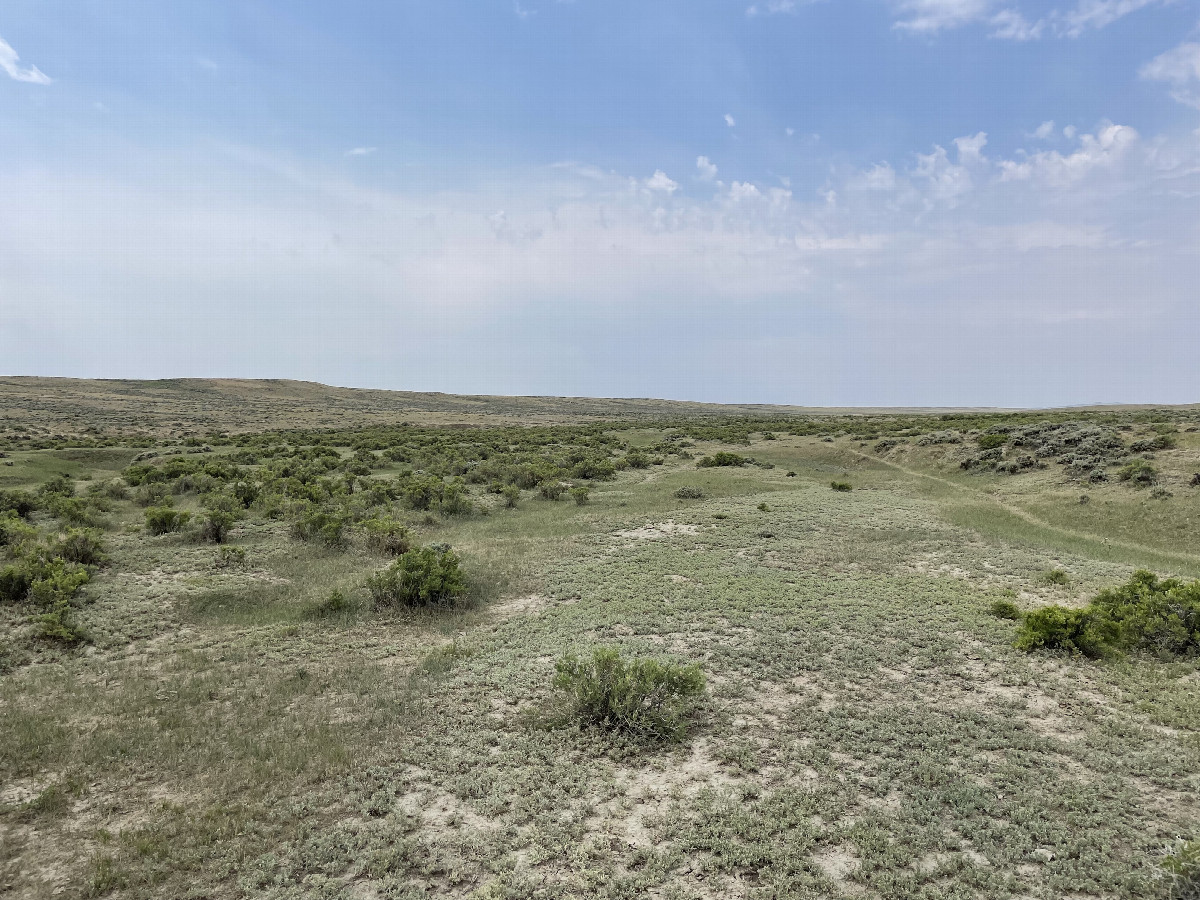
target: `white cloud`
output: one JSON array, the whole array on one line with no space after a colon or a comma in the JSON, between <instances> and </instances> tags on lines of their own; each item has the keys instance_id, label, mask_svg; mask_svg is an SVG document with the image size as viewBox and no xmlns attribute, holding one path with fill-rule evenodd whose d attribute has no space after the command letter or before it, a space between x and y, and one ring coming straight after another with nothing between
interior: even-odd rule
<instances>
[{"instance_id":1,"label":"white cloud","mask_svg":"<svg viewBox=\"0 0 1200 900\"><path fill-rule=\"evenodd\" d=\"M862 186L870 190L892 191L896 186L896 172L889 163L885 162L874 166L863 173L859 182Z\"/></svg>"},{"instance_id":2,"label":"white cloud","mask_svg":"<svg viewBox=\"0 0 1200 900\"><path fill-rule=\"evenodd\" d=\"M1139 135L1132 127L1107 123L1094 134L1081 135L1079 150L1065 156L1057 151L1044 151L1029 155L1020 161L1004 160L999 163L1002 181L1015 181L1036 180L1059 186L1069 185L1086 177L1098 170L1112 170L1120 164L1138 143Z\"/></svg>"},{"instance_id":3,"label":"white cloud","mask_svg":"<svg viewBox=\"0 0 1200 900\"><path fill-rule=\"evenodd\" d=\"M1172 0L1080 0L1075 8L1067 12L1058 15L1061 31L1074 38L1089 29L1101 29L1123 17L1146 7L1167 3Z\"/></svg>"},{"instance_id":4,"label":"white cloud","mask_svg":"<svg viewBox=\"0 0 1200 900\"><path fill-rule=\"evenodd\" d=\"M718 173L718 167L705 156L699 156L696 161L697 173L697 177L702 181L712 181Z\"/></svg>"},{"instance_id":5,"label":"white cloud","mask_svg":"<svg viewBox=\"0 0 1200 900\"><path fill-rule=\"evenodd\" d=\"M15 50L5 41L0 37L0 67L8 76L16 81L44 85L52 84L52 79L39 70L35 65L25 69L18 66L19 57Z\"/></svg>"},{"instance_id":6,"label":"white cloud","mask_svg":"<svg viewBox=\"0 0 1200 900\"><path fill-rule=\"evenodd\" d=\"M759 4L753 4L747 8L746 14L751 17L759 15L773 15L793 12L797 4L797 0L767 0L767 2Z\"/></svg>"},{"instance_id":7,"label":"white cloud","mask_svg":"<svg viewBox=\"0 0 1200 900\"><path fill-rule=\"evenodd\" d=\"M1181 103L1200 109L1200 43L1183 43L1148 62L1140 70L1139 74L1144 79L1164 82L1170 85L1172 97Z\"/></svg>"},{"instance_id":8,"label":"white cloud","mask_svg":"<svg viewBox=\"0 0 1200 900\"><path fill-rule=\"evenodd\" d=\"M1022 13L1015 9L1007 9L999 12L992 17L990 23L994 29L990 36L997 38L1021 42L1035 40L1041 37L1046 27L1045 20L1030 22Z\"/></svg>"},{"instance_id":9,"label":"white cloud","mask_svg":"<svg viewBox=\"0 0 1200 900\"><path fill-rule=\"evenodd\" d=\"M1042 123L1034 132L1034 136L1040 140L1047 140L1053 135L1055 128L1055 123L1052 119Z\"/></svg>"},{"instance_id":10,"label":"white cloud","mask_svg":"<svg viewBox=\"0 0 1200 900\"><path fill-rule=\"evenodd\" d=\"M1068 125L1063 128L1062 132L1065 137L1070 140L1073 140L1078 132L1076 127L1073 125Z\"/></svg>"},{"instance_id":11,"label":"white cloud","mask_svg":"<svg viewBox=\"0 0 1200 900\"><path fill-rule=\"evenodd\" d=\"M678 189L678 184L664 173L662 170L656 170L650 178L646 179L644 183L646 188L651 191L659 192L672 193Z\"/></svg>"},{"instance_id":12,"label":"white cloud","mask_svg":"<svg viewBox=\"0 0 1200 900\"><path fill-rule=\"evenodd\" d=\"M728 113L724 115L724 120L727 126L732 128L736 125L736 121L732 115Z\"/></svg>"},{"instance_id":13,"label":"white cloud","mask_svg":"<svg viewBox=\"0 0 1200 900\"><path fill-rule=\"evenodd\" d=\"M752 183L735 181L730 186L728 193L730 200L736 203L748 200L760 199L762 195L758 188Z\"/></svg>"},{"instance_id":14,"label":"white cloud","mask_svg":"<svg viewBox=\"0 0 1200 900\"><path fill-rule=\"evenodd\" d=\"M373 154L377 151L377 147L357 147L350 150L346 151L345 156L365 156Z\"/></svg>"},{"instance_id":15,"label":"white cloud","mask_svg":"<svg viewBox=\"0 0 1200 900\"><path fill-rule=\"evenodd\" d=\"M893 4L901 17L895 24L896 28L918 33L932 33L946 29L960 27L968 23L982 19L990 10L991 5L990 0L900 0Z\"/></svg>"}]
</instances>

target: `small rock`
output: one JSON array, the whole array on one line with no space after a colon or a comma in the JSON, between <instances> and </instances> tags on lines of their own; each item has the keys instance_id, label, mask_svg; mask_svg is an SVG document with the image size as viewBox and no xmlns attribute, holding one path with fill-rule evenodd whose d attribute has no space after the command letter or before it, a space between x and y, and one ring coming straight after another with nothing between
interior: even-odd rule
<instances>
[{"instance_id":1,"label":"small rock","mask_svg":"<svg viewBox=\"0 0 1200 900\"><path fill-rule=\"evenodd\" d=\"M1037 848L1031 852L1030 857L1035 860L1042 863L1047 863L1054 860L1055 856L1052 850L1045 848Z\"/></svg>"}]
</instances>

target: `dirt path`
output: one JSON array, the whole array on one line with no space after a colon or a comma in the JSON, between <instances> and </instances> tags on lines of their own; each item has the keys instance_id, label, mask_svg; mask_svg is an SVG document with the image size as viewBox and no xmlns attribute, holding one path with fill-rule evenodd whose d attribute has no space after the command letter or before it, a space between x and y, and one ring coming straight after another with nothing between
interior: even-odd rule
<instances>
[{"instance_id":1,"label":"dirt path","mask_svg":"<svg viewBox=\"0 0 1200 900\"><path fill-rule=\"evenodd\" d=\"M965 486L945 478L911 469L894 462L869 455L857 450L849 451L864 460L880 463L914 478L923 478L939 483L965 495L986 499L1002 509L1028 523L1072 538L1089 541L1134 552L1154 555L1200 565L1200 555L1165 550L1145 545L1104 537L1093 533L1066 528L1051 523L1019 507L1001 499L992 494Z\"/></svg>"}]
</instances>

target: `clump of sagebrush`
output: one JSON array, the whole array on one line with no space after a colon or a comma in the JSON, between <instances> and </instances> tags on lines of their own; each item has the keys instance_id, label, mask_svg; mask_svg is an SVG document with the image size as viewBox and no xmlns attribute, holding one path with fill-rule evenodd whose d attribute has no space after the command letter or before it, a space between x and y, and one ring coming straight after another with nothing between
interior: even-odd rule
<instances>
[{"instance_id":1,"label":"clump of sagebrush","mask_svg":"<svg viewBox=\"0 0 1200 900\"><path fill-rule=\"evenodd\" d=\"M550 479L542 482L539 486L539 492L544 499L552 500L556 500L560 499L567 489L567 485L556 479Z\"/></svg>"},{"instance_id":2,"label":"clump of sagebrush","mask_svg":"<svg viewBox=\"0 0 1200 900\"><path fill-rule=\"evenodd\" d=\"M345 534L346 520L343 516L328 511L312 504L304 504L291 526L292 537L302 541L321 544L332 549L344 549L347 543Z\"/></svg>"},{"instance_id":3,"label":"clump of sagebrush","mask_svg":"<svg viewBox=\"0 0 1200 900\"><path fill-rule=\"evenodd\" d=\"M850 492L853 488L849 482L840 481L833 481L831 484L831 489L838 492Z\"/></svg>"},{"instance_id":4,"label":"clump of sagebrush","mask_svg":"<svg viewBox=\"0 0 1200 900\"><path fill-rule=\"evenodd\" d=\"M377 517L361 522L367 546L374 552L387 556L398 556L408 551L412 546L411 533L405 525L394 519L386 517Z\"/></svg>"},{"instance_id":5,"label":"clump of sagebrush","mask_svg":"<svg viewBox=\"0 0 1200 900\"><path fill-rule=\"evenodd\" d=\"M1052 605L1025 615L1016 643L1023 650L1060 649L1098 658L1123 650L1141 650L1164 658L1196 656L1200 651L1200 580L1187 583L1175 578L1160 579L1150 571L1136 571L1126 584L1101 591L1087 607L1075 609Z\"/></svg>"},{"instance_id":6,"label":"clump of sagebrush","mask_svg":"<svg viewBox=\"0 0 1200 900\"><path fill-rule=\"evenodd\" d=\"M586 485L576 485L569 490L572 497L577 505L585 505L589 502L590 496L590 488Z\"/></svg>"},{"instance_id":7,"label":"clump of sagebrush","mask_svg":"<svg viewBox=\"0 0 1200 900\"><path fill-rule=\"evenodd\" d=\"M228 494L212 493L202 498L203 511L200 517L199 537L203 540L218 544L224 543L234 524L244 516L244 508L236 498Z\"/></svg>"},{"instance_id":8,"label":"clump of sagebrush","mask_svg":"<svg viewBox=\"0 0 1200 900\"><path fill-rule=\"evenodd\" d=\"M366 586L377 605L400 605L410 607L446 607L458 604L466 593L466 580L461 570L459 557L448 546L436 545L407 551L401 555L387 568L376 573L368 578Z\"/></svg>"},{"instance_id":9,"label":"clump of sagebrush","mask_svg":"<svg viewBox=\"0 0 1200 900\"><path fill-rule=\"evenodd\" d=\"M696 464L699 467L743 467L752 461L748 458L732 452L720 451L710 456L706 456L700 459Z\"/></svg>"},{"instance_id":10,"label":"clump of sagebrush","mask_svg":"<svg viewBox=\"0 0 1200 900\"><path fill-rule=\"evenodd\" d=\"M1164 896L1170 900L1197 900L1200 896L1200 840L1186 841L1178 838L1173 844L1165 849L1160 864L1159 882Z\"/></svg>"},{"instance_id":11,"label":"clump of sagebrush","mask_svg":"<svg viewBox=\"0 0 1200 900\"><path fill-rule=\"evenodd\" d=\"M1002 447L1007 443L1009 439L1007 434L999 433L986 433L978 437L976 442L981 450L987 450L996 449Z\"/></svg>"},{"instance_id":12,"label":"clump of sagebrush","mask_svg":"<svg viewBox=\"0 0 1200 900\"><path fill-rule=\"evenodd\" d=\"M191 518L191 513L186 511L179 511L167 506L151 507L145 509L145 528L151 535L160 535L181 530Z\"/></svg>"},{"instance_id":13,"label":"clump of sagebrush","mask_svg":"<svg viewBox=\"0 0 1200 900\"><path fill-rule=\"evenodd\" d=\"M553 686L562 697L564 718L592 727L644 740L662 741L679 739L684 733L688 719L704 690L705 680L698 666L646 659L625 660L616 648L597 648L590 659L581 660L570 653L557 660Z\"/></svg>"},{"instance_id":14,"label":"clump of sagebrush","mask_svg":"<svg viewBox=\"0 0 1200 900\"><path fill-rule=\"evenodd\" d=\"M1157 483L1158 472L1154 467L1144 460L1138 459L1130 462L1117 471L1117 476L1119 481L1133 484L1136 487L1142 487L1151 486Z\"/></svg>"},{"instance_id":15,"label":"clump of sagebrush","mask_svg":"<svg viewBox=\"0 0 1200 900\"><path fill-rule=\"evenodd\" d=\"M989 607L989 612L993 617L1009 620L1017 621L1021 620L1022 615L1019 609L1011 600L1005 599L999 599L992 602Z\"/></svg>"},{"instance_id":16,"label":"clump of sagebrush","mask_svg":"<svg viewBox=\"0 0 1200 900\"><path fill-rule=\"evenodd\" d=\"M1065 586L1070 583L1070 579L1068 575L1064 570L1058 569L1051 569L1042 573L1039 577L1041 581L1047 584L1059 586Z\"/></svg>"},{"instance_id":17,"label":"clump of sagebrush","mask_svg":"<svg viewBox=\"0 0 1200 900\"><path fill-rule=\"evenodd\" d=\"M697 500L704 499L706 495L703 490L698 487L692 486L684 486L677 489L674 493L675 498L683 500Z\"/></svg>"}]
</instances>

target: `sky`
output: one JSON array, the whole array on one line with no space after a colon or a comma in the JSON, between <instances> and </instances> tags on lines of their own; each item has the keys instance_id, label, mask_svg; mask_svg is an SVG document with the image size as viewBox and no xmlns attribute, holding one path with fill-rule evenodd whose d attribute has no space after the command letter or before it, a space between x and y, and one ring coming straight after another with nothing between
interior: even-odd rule
<instances>
[{"instance_id":1,"label":"sky","mask_svg":"<svg viewBox=\"0 0 1200 900\"><path fill-rule=\"evenodd\" d=\"M468 393L609 396L811 405L998 406L1200 402L1200 1L1184 0L345 0L338 3L253 0L6 0L0 8L0 374L128 378L205 377L295 378L347 386Z\"/></svg>"}]
</instances>

